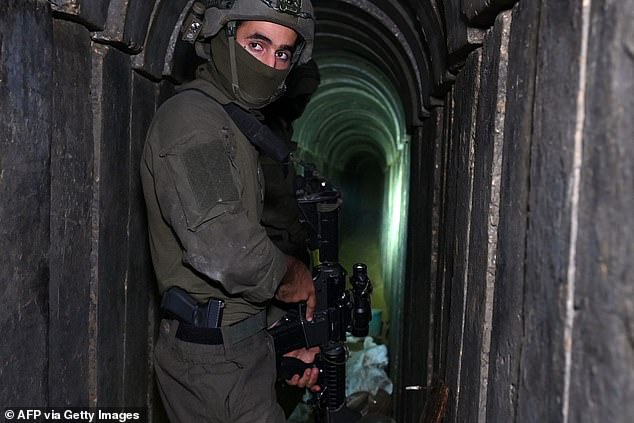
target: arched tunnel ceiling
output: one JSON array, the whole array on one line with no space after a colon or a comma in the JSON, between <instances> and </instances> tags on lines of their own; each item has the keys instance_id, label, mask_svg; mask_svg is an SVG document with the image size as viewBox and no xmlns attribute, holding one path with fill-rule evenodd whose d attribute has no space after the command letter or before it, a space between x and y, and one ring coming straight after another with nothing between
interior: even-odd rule
<instances>
[{"instance_id":1,"label":"arched tunnel ceiling","mask_svg":"<svg viewBox=\"0 0 634 423\"><path fill-rule=\"evenodd\" d=\"M383 168L388 167L396 158L404 138L404 112L399 94L389 78L376 65L353 53L342 51L336 53L328 52L317 52L315 57L321 71L321 83L300 120L295 125L295 138L299 143L302 150L309 152L311 156L318 157L327 163L345 165L351 157L361 150L373 155Z\"/></svg>"},{"instance_id":2,"label":"arched tunnel ceiling","mask_svg":"<svg viewBox=\"0 0 634 423\"><path fill-rule=\"evenodd\" d=\"M397 89L406 111L405 117L407 126L418 125L421 119L427 116L426 104L429 98L430 92L428 61L414 23L410 17L404 16L405 11L393 3L382 1L376 4L368 0L314 0L317 21L315 46L317 53L322 55L335 54L340 51L356 54L373 63L384 74L391 78L391 82Z\"/></svg>"},{"instance_id":3,"label":"arched tunnel ceiling","mask_svg":"<svg viewBox=\"0 0 634 423\"><path fill-rule=\"evenodd\" d=\"M355 52L373 63L389 76L403 101L407 127L418 126L427 115L432 91L439 79L438 75L430 75L430 68L436 72L438 53L429 54L425 34L415 13L407 2L392 0L313 0L317 22L317 50ZM133 60L134 68L154 79L168 78L175 82L181 82L191 78L191 63L195 56L191 45L180 40L180 28L195 0L159 0L155 2L136 0L99 0L91 2L84 0L55 0L52 4L56 14L64 14L75 20L87 19L89 27L98 30L92 34L95 41L111 44L136 54ZM145 39L141 38L141 28L145 28ZM441 45L435 41L434 46Z\"/></svg>"},{"instance_id":4,"label":"arched tunnel ceiling","mask_svg":"<svg viewBox=\"0 0 634 423\"><path fill-rule=\"evenodd\" d=\"M324 73L329 75L331 93L320 92L318 98L338 104L337 93L366 111L362 113L345 108L348 123L345 127L346 141L328 141L326 154L344 154L343 147L361 139L377 142L384 156L381 161L388 166L405 133L411 133L413 127L419 126L427 115L433 96L442 96L447 82L453 78L446 68L449 62L454 69L472 45L471 38L474 31L462 17L466 16L479 25L486 24L487 12L504 6L508 0L481 0L482 6L465 9L460 0L312 0L317 21L315 53ZM133 55L133 67L154 80L165 78L178 83L192 78L192 63L196 58L191 45L181 40L180 29L195 0L50 0L55 16L82 22L91 30L94 41L113 45ZM320 128L321 138L342 132L336 130L335 121L344 126L345 119L326 119L317 110L329 108L324 104L312 112L331 124ZM361 75L376 84L378 90L363 88L365 94L352 95L360 85ZM384 110L367 98L378 93L380 101L387 102ZM359 133L353 134L348 130L350 121L359 123ZM356 67L360 78L352 78L343 70ZM340 59L339 68L334 67L334 58ZM339 87L343 83L350 83L349 88Z\"/></svg>"},{"instance_id":5,"label":"arched tunnel ceiling","mask_svg":"<svg viewBox=\"0 0 634 423\"><path fill-rule=\"evenodd\" d=\"M315 57L322 75L322 83L303 116L295 125L296 139L303 150L331 165L345 166L351 157L357 156L362 151L373 156L386 169L397 159L408 129L421 124L421 120L426 117L431 88L427 54L424 50L418 23L404 7L396 2L361 0L315 0L316 30Z\"/></svg>"},{"instance_id":6,"label":"arched tunnel ceiling","mask_svg":"<svg viewBox=\"0 0 634 423\"><path fill-rule=\"evenodd\" d=\"M416 126L426 115L426 109L432 102L429 96L442 97L453 76L449 71L456 72L464 61L469 51L481 43L484 28L490 27L497 12L513 5L517 0L367 0L313 0L316 10L324 47L331 45L344 49L363 50L370 60L383 67L388 76L396 68L402 96L410 104L405 104L408 126ZM192 46L180 40L179 31L183 21L195 0L47 0L55 17L79 22L92 32L94 42L108 44L133 55L133 68L154 80L166 78L178 83L191 77L191 60L194 56ZM366 47L374 44L380 48L370 49ZM371 37L378 33L383 35Z\"/></svg>"}]
</instances>

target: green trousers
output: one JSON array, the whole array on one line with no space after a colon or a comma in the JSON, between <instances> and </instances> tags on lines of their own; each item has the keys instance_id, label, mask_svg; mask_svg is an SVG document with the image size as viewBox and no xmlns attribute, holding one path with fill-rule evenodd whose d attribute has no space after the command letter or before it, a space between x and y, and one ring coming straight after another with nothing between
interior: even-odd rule
<instances>
[{"instance_id":1,"label":"green trousers","mask_svg":"<svg viewBox=\"0 0 634 423\"><path fill-rule=\"evenodd\" d=\"M159 337L155 350L155 373L162 400L171 423L284 423L285 419L283 411L277 402L274 386L276 375L273 341L266 330L262 330L253 335L234 344L225 341L225 345L205 345L185 342L174 337L179 323L172 320L162 320Z\"/></svg>"}]
</instances>

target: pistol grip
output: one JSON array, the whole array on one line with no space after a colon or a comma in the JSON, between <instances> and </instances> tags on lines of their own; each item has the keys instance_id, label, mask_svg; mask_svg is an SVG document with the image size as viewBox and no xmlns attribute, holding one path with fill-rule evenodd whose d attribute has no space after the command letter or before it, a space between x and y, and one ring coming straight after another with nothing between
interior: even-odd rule
<instances>
[{"instance_id":1,"label":"pistol grip","mask_svg":"<svg viewBox=\"0 0 634 423\"><path fill-rule=\"evenodd\" d=\"M312 363L306 363L296 358L292 357L281 357L278 361L278 374L276 378L286 380L291 379L293 375L297 374L301 377L306 369L314 367Z\"/></svg>"}]
</instances>

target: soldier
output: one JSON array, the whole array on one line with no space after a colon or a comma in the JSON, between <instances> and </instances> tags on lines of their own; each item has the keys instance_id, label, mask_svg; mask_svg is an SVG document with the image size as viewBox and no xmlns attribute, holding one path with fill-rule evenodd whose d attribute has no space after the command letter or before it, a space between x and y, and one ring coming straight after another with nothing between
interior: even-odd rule
<instances>
[{"instance_id":1,"label":"soldier","mask_svg":"<svg viewBox=\"0 0 634 423\"><path fill-rule=\"evenodd\" d=\"M312 319L316 299L310 271L300 260L284 254L271 242L261 224L264 183L258 160L258 151L225 110L231 103L251 112L269 104L283 92L284 80L293 65L306 63L311 57L314 28L312 6L308 0L236 0L216 2L206 10L201 39L196 45L197 53L209 61L197 68L197 79L183 87L158 110L149 130L144 150L141 173L148 214L151 253L164 309L170 318L163 319L155 352L156 377L167 413L172 422L284 422L284 415L275 398L275 354L272 341L266 330L265 307L273 297L285 302L307 301L307 319ZM290 384L317 390L318 369L312 368L290 380ZM289 354L309 363L314 359L315 350L299 350Z\"/></svg>"}]
</instances>

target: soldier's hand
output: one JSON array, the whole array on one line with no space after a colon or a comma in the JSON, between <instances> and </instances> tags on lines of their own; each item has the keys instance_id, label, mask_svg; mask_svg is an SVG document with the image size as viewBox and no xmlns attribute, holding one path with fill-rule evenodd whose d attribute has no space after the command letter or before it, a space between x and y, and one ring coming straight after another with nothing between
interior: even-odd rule
<instances>
[{"instance_id":1,"label":"soldier's hand","mask_svg":"<svg viewBox=\"0 0 634 423\"><path fill-rule=\"evenodd\" d=\"M276 298L281 301L289 303L304 301L306 302L306 319L310 321L312 320L316 304L316 298L314 285L310 271L303 262L291 256L287 256L288 258L286 273L281 282L276 293Z\"/></svg>"},{"instance_id":2,"label":"soldier's hand","mask_svg":"<svg viewBox=\"0 0 634 423\"><path fill-rule=\"evenodd\" d=\"M291 379L286 380L287 384L301 388L307 388L314 392L320 391L320 386L316 384L319 376L319 369L315 367L307 368L302 375L295 374ZM284 356L298 359L306 363L314 363L315 355L320 352L319 347L313 347L309 349L304 348L288 352Z\"/></svg>"}]
</instances>

